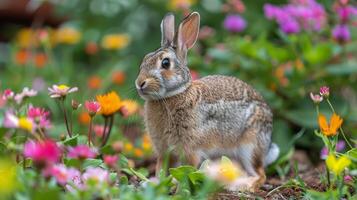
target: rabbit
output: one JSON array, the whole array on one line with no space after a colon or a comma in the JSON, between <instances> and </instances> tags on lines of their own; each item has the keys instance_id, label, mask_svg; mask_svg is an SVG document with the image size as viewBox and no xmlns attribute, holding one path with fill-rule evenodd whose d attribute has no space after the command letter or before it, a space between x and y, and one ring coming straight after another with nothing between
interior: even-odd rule
<instances>
[{"instance_id":1,"label":"rabbit","mask_svg":"<svg viewBox=\"0 0 357 200\"><path fill-rule=\"evenodd\" d=\"M175 163L180 156L186 163L197 167L205 159L216 159L222 156L226 156L240 163L248 175L250 181L246 181L245 187L253 191L263 184L266 178L264 167L276 160L279 154L279 147L271 141L273 116L270 108L259 93L246 83L234 77L219 75L211 75L193 81L187 64L187 51L194 46L199 33L200 17L199 13L193 12L181 21L177 31L175 31L175 19L172 13L166 14L161 23L161 47L155 51L148 54L144 57L135 83L136 89L140 97L145 100L144 109L144 121L155 151L157 155L156 174L161 168L165 153L170 149Z\"/></svg>"}]
</instances>

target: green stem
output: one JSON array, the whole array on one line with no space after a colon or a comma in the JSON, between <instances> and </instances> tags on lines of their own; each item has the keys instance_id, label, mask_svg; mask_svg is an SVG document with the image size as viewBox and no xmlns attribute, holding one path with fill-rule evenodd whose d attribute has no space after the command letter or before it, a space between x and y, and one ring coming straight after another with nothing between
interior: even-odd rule
<instances>
[{"instance_id":1,"label":"green stem","mask_svg":"<svg viewBox=\"0 0 357 200\"><path fill-rule=\"evenodd\" d=\"M108 128L109 128L106 134L105 133L105 138L103 134L102 146L101 144L102 147L105 146L105 145L107 142L110 136L111 131L113 126L114 116L115 115L111 115L109 118L110 122L109 120L109 124Z\"/></svg>"},{"instance_id":2,"label":"green stem","mask_svg":"<svg viewBox=\"0 0 357 200\"><path fill-rule=\"evenodd\" d=\"M88 133L88 146L90 147L91 146L92 138L92 130L93 122L93 118L91 115L90 120L90 121Z\"/></svg>"},{"instance_id":3,"label":"green stem","mask_svg":"<svg viewBox=\"0 0 357 200\"><path fill-rule=\"evenodd\" d=\"M69 127L68 123L68 119L67 114L64 103L64 98L61 98L60 101L63 113L64 113L64 118L67 131L67 132L70 138L71 136L72 138L72 134Z\"/></svg>"},{"instance_id":4,"label":"green stem","mask_svg":"<svg viewBox=\"0 0 357 200\"><path fill-rule=\"evenodd\" d=\"M344 139L350 148L352 149L353 147L349 142L345 135L344 131L343 130L342 125L339 129ZM335 112L335 110L328 98L326 99L330 107L334 114Z\"/></svg>"}]
</instances>

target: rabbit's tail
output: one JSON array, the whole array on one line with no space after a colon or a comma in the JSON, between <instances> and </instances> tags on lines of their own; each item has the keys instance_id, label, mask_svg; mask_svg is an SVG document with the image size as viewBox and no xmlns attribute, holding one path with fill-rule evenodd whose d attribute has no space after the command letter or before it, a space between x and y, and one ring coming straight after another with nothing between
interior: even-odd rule
<instances>
[{"instance_id":1,"label":"rabbit's tail","mask_svg":"<svg viewBox=\"0 0 357 200\"><path fill-rule=\"evenodd\" d=\"M264 165L266 166L272 163L277 160L278 157L280 152L279 148L275 143L271 143L270 147L267 153L264 161Z\"/></svg>"}]
</instances>

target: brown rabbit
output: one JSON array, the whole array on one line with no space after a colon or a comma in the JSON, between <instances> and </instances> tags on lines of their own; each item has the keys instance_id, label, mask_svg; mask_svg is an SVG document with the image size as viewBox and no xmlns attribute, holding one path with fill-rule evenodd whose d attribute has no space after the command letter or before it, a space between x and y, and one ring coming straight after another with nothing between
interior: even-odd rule
<instances>
[{"instance_id":1,"label":"brown rabbit","mask_svg":"<svg viewBox=\"0 0 357 200\"><path fill-rule=\"evenodd\" d=\"M278 158L279 148L271 142L272 126L273 115L271 110L260 94L247 84L234 77L218 75L208 76L198 80L192 81L189 69L187 65L187 52L196 42L199 31L200 17L197 12L193 12L181 22L176 33L173 14L167 14L161 23L162 39L160 48L145 56L140 67L140 71L135 83L138 93L145 101L145 124L152 141L158 157L156 171L160 170L164 153L173 148L171 154L177 157L183 155L185 161L189 164L196 166L205 158L218 158L224 155L240 163L249 176L249 180L244 187L252 190L264 183L265 179L264 167Z\"/></svg>"}]
</instances>

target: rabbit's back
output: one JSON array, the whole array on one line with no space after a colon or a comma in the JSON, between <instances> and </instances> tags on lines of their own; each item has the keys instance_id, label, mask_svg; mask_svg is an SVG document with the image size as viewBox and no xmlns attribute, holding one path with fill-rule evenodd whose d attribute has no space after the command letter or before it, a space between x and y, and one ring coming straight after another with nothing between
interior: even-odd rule
<instances>
[{"instance_id":1,"label":"rabbit's back","mask_svg":"<svg viewBox=\"0 0 357 200\"><path fill-rule=\"evenodd\" d=\"M206 137L215 137L216 144L210 144L215 146L224 148L228 146L235 146L245 140L249 140L253 137L259 137L264 146L270 143L272 116L272 112L259 93L255 91L252 87L240 80L234 77L217 75L213 76L208 76L194 82L201 85L201 98L197 106L198 128L200 133ZM253 127L262 131L256 135L244 135L246 130Z\"/></svg>"}]
</instances>

